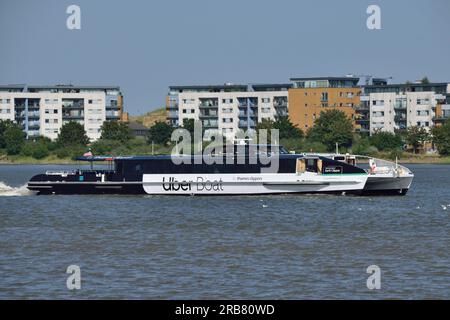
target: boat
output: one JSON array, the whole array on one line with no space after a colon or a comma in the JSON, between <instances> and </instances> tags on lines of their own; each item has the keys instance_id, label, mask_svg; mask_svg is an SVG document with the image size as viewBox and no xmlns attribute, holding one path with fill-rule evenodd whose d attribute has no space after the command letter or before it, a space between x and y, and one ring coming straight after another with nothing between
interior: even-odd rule
<instances>
[{"instance_id":1,"label":"boat","mask_svg":"<svg viewBox=\"0 0 450 320\"><path fill-rule=\"evenodd\" d=\"M281 146L266 145L262 147L257 145L246 145L243 149L233 145L232 151L206 155L169 155L147 156L84 156L76 159L91 163L90 169L67 171L50 171L33 176L28 183L27 188L42 194L139 194L162 195L250 195L273 194L312 193L360 194L363 190L369 177L368 171L351 164L321 155L291 154ZM108 168L94 170L93 164L99 162L108 162ZM278 162L278 166L262 161L272 158Z\"/></svg>"},{"instance_id":2,"label":"boat","mask_svg":"<svg viewBox=\"0 0 450 320\"><path fill-rule=\"evenodd\" d=\"M397 160L394 162L367 156L348 154L309 153L304 155L313 155L326 157L345 163L363 168L368 174L368 178L366 184L361 193L361 195L406 195L406 194L410 188L414 178L414 175L411 170L404 166L399 164Z\"/></svg>"}]
</instances>

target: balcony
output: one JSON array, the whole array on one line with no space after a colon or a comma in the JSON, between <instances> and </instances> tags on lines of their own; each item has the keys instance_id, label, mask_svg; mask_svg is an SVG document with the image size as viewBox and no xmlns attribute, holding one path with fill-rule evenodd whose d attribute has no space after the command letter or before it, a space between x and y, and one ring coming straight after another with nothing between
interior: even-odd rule
<instances>
[{"instance_id":1,"label":"balcony","mask_svg":"<svg viewBox=\"0 0 450 320\"><path fill-rule=\"evenodd\" d=\"M63 118L66 119L84 119L84 113L69 113L65 112L67 113L63 113Z\"/></svg>"},{"instance_id":2,"label":"balcony","mask_svg":"<svg viewBox=\"0 0 450 320\"><path fill-rule=\"evenodd\" d=\"M450 120L450 115L442 115L440 116L436 116L432 118L432 121L435 123L442 123L448 120L449 118Z\"/></svg>"},{"instance_id":3,"label":"balcony","mask_svg":"<svg viewBox=\"0 0 450 320\"><path fill-rule=\"evenodd\" d=\"M29 122L28 127L28 129L35 129L39 130L40 126L40 123L38 122Z\"/></svg>"},{"instance_id":4,"label":"balcony","mask_svg":"<svg viewBox=\"0 0 450 320\"><path fill-rule=\"evenodd\" d=\"M172 119L176 119L174 118L178 119L179 115L178 111L174 112L175 111L170 111L168 112L167 113L167 118Z\"/></svg>"},{"instance_id":5,"label":"balcony","mask_svg":"<svg viewBox=\"0 0 450 320\"><path fill-rule=\"evenodd\" d=\"M372 126L374 129L380 129L384 128L384 124L377 123L373 123Z\"/></svg>"},{"instance_id":6,"label":"balcony","mask_svg":"<svg viewBox=\"0 0 450 320\"><path fill-rule=\"evenodd\" d=\"M286 107L287 109L288 103L287 99L282 99L282 98L280 99L274 98L274 102L273 103L274 107Z\"/></svg>"},{"instance_id":7,"label":"balcony","mask_svg":"<svg viewBox=\"0 0 450 320\"><path fill-rule=\"evenodd\" d=\"M406 122L407 118L406 120L406 115L395 115L394 117L394 121L397 122Z\"/></svg>"},{"instance_id":8,"label":"balcony","mask_svg":"<svg viewBox=\"0 0 450 320\"><path fill-rule=\"evenodd\" d=\"M366 127L359 127L361 128L356 128L355 131L359 133L369 133L370 131L370 129Z\"/></svg>"},{"instance_id":9,"label":"balcony","mask_svg":"<svg viewBox=\"0 0 450 320\"><path fill-rule=\"evenodd\" d=\"M62 99L62 105L63 109L84 109L84 99Z\"/></svg>"},{"instance_id":10,"label":"balcony","mask_svg":"<svg viewBox=\"0 0 450 320\"><path fill-rule=\"evenodd\" d=\"M247 118L248 116L252 118L256 118L258 117L258 113L253 111L250 111L248 114L246 111L242 110L241 109L238 115L241 118Z\"/></svg>"},{"instance_id":11,"label":"balcony","mask_svg":"<svg viewBox=\"0 0 450 320\"><path fill-rule=\"evenodd\" d=\"M200 113L199 117L202 118L216 118L218 117L218 113L217 110L204 110L204 109L200 111Z\"/></svg>"},{"instance_id":12,"label":"balcony","mask_svg":"<svg viewBox=\"0 0 450 320\"><path fill-rule=\"evenodd\" d=\"M359 118L361 119L356 119L355 122L356 124L361 125L367 124L371 121L369 119L365 118Z\"/></svg>"},{"instance_id":13,"label":"balcony","mask_svg":"<svg viewBox=\"0 0 450 320\"><path fill-rule=\"evenodd\" d=\"M218 122L213 120L203 120L202 123L203 127L209 129L217 129L218 127Z\"/></svg>"},{"instance_id":14,"label":"balcony","mask_svg":"<svg viewBox=\"0 0 450 320\"><path fill-rule=\"evenodd\" d=\"M407 108L406 104L395 104L394 106L394 110L406 110Z\"/></svg>"},{"instance_id":15,"label":"balcony","mask_svg":"<svg viewBox=\"0 0 450 320\"><path fill-rule=\"evenodd\" d=\"M71 104L67 104L63 105L63 109L67 108L70 109L84 109L84 103L75 103Z\"/></svg>"},{"instance_id":16,"label":"balcony","mask_svg":"<svg viewBox=\"0 0 450 320\"><path fill-rule=\"evenodd\" d=\"M357 105L354 107L355 111L360 112L369 112L370 110L370 108L368 104L359 104L361 105Z\"/></svg>"},{"instance_id":17,"label":"balcony","mask_svg":"<svg viewBox=\"0 0 450 320\"><path fill-rule=\"evenodd\" d=\"M250 127L255 127L256 123L254 122L256 121L250 120L250 122L245 121L241 120L239 122L239 127L242 128L247 128L249 123Z\"/></svg>"},{"instance_id":18,"label":"balcony","mask_svg":"<svg viewBox=\"0 0 450 320\"><path fill-rule=\"evenodd\" d=\"M199 109L200 108L218 108L218 99L200 99Z\"/></svg>"},{"instance_id":19,"label":"balcony","mask_svg":"<svg viewBox=\"0 0 450 320\"><path fill-rule=\"evenodd\" d=\"M276 111L275 116L278 117L286 117L288 116L288 112L286 111Z\"/></svg>"}]
</instances>

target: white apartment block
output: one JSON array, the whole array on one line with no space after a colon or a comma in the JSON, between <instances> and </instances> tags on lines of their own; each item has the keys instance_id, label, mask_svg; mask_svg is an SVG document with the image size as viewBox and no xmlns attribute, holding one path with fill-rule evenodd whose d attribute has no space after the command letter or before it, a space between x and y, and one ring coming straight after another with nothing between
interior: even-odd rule
<instances>
[{"instance_id":1,"label":"white apartment block","mask_svg":"<svg viewBox=\"0 0 450 320\"><path fill-rule=\"evenodd\" d=\"M436 109L437 105L444 103L446 99L447 87L449 86L445 83L431 84L419 84L414 84L391 85L373 86L366 86L364 89L365 94L361 96L361 101L369 105L370 109L370 134L380 130L382 131L393 132L406 129L412 126L421 126L428 130L435 125Z\"/></svg>"},{"instance_id":2,"label":"white apartment block","mask_svg":"<svg viewBox=\"0 0 450 320\"><path fill-rule=\"evenodd\" d=\"M72 121L78 122L84 126L87 136L93 141L100 138L101 132L100 128L105 120L120 120L122 112L122 97L119 87L103 87L66 85L46 86L4 85L0 87L0 120L8 119L21 125L28 138L43 136L53 140L57 138L59 131L63 124Z\"/></svg>"},{"instance_id":3,"label":"white apartment block","mask_svg":"<svg viewBox=\"0 0 450 320\"><path fill-rule=\"evenodd\" d=\"M204 138L208 139L213 132L218 132L230 139L233 138L239 129L246 131L255 129L256 125L264 119L268 119L275 120L279 117L288 116L288 92L289 84L265 85L254 85L250 86L240 85L228 85L219 86L201 86L171 87L167 101L168 120L173 126L182 125L185 119L190 119L201 120L205 133Z\"/></svg>"}]
</instances>

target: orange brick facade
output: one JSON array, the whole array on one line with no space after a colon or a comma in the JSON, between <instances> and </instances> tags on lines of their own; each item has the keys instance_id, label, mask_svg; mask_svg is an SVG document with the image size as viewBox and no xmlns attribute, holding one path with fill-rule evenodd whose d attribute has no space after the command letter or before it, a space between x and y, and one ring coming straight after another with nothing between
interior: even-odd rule
<instances>
[{"instance_id":1,"label":"orange brick facade","mask_svg":"<svg viewBox=\"0 0 450 320\"><path fill-rule=\"evenodd\" d=\"M289 117L292 123L305 131L312 127L314 125L314 121L320 116L320 112L326 110L335 109L343 111L355 124L355 106L360 105L360 99L361 89L349 87L335 88L323 87L325 88L295 88L289 89L288 95L289 97Z\"/></svg>"}]
</instances>

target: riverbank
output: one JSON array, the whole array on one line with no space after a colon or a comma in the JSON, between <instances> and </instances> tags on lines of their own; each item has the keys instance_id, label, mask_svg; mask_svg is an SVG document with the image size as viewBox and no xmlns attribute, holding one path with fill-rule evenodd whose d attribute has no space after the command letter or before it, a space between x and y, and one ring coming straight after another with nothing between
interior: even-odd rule
<instances>
[{"instance_id":1,"label":"riverbank","mask_svg":"<svg viewBox=\"0 0 450 320\"><path fill-rule=\"evenodd\" d=\"M59 158L55 155L51 155L42 159L36 159L32 157L18 156L6 156L2 155L0 158L0 165L3 164L30 165L30 164L49 165L53 164L56 165L72 165L78 164L81 162L73 160L70 158ZM412 154L405 157L398 158L398 163L411 164L450 164L450 156L445 157L441 157L433 155L412 155ZM386 156L380 155L375 155L375 158L388 159Z\"/></svg>"}]
</instances>

